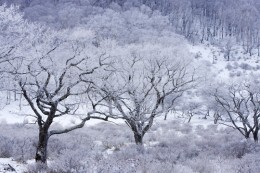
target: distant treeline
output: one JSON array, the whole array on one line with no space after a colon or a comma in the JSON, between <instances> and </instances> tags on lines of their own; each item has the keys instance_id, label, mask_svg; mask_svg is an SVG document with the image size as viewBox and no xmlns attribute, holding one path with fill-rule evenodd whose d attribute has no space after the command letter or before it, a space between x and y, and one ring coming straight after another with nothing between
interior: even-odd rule
<instances>
[{"instance_id":1,"label":"distant treeline","mask_svg":"<svg viewBox=\"0 0 260 173\"><path fill-rule=\"evenodd\" d=\"M0 0L0 3L8 3L8 5L14 3L19 5L24 12L26 17L32 20L38 20L53 24L53 26L60 27L73 27L78 23L83 24L87 22L86 17L90 15L101 14L108 8L112 9L117 12L121 12L135 7L148 6L153 11L158 11L163 15L169 18L170 23L177 33L180 33L193 42L203 42L207 41L211 43L215 43L219 44L222 40L226 41L232 39L232 41L236 42L242 45L246 53L253 54L254 50L258 50L258 55L260 56L260 2L259 0L181 0L44 0Z\"/></svg>"}]
</instances>

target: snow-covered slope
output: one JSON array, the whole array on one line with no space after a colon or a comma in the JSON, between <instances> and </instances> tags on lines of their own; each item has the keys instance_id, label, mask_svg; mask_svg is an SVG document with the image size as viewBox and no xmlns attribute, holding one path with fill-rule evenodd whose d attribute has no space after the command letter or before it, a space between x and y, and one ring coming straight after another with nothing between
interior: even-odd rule
<instances>
[{"instance_id":1,"label":"snow-covered slope","mask_svg":"<svg viewBox=\"0 0 260 173\"><path fill-rule=\"evenodd\" d=\"M243 49L242 46L234 46L234 48L230 53L230 60L228 61L225 57L225 51L220 48L221 47L211 45L209 44L199 44L195 45L189 44L189 51L195 54L195 58L203 65L201 66L207 67L208 73L209 74L213 75L215 77L219 80L224 82L232 80L233 78L240 77L250 77L250 75L255 74L259 74L260 72L259 56L256 53L251 56L249 54L245 54Z\"/></svg>"}]
</instances>

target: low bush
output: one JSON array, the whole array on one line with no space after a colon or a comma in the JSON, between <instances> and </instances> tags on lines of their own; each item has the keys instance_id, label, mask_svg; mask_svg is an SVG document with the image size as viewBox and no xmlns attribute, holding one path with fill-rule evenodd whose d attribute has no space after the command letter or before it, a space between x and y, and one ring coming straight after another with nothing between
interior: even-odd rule
<instances>
[{"instance_id":1,"label":"low bush","mask_svg":"<svg viewBox=\"0 0 260 173\"><path fill-rule=\"evenodd\" d=\"M119 173L138 172L143 173L147 172L156 173L166 173L170 172L183 173L193 173L197 172L206 173L230 172L229 173L242 172L258 173L260 169L259 164L260 145L248 140L245 141L238 132L230 128L219 129L215 124L207 127L201 126L194 127L190 124L182 123L179 121L170 121L161 125L158 122L148 133L144 140L144 147L139 147L134 144L134 140L131 131L123 125L118 126L111 124L101 124L91 127L85 127L76 131L63 135L53 136L49 142L49 152L48 167L38 164L28 164L28 173L38 172L55 173L73 173L104 172ZM0 127L4 130L0 132L0 157L11 157L18 161L23 162L33 159L36 150L37 134L33 134L38 130L32 126L12 125L2 124Z\"/></svg>"}]
</instances>

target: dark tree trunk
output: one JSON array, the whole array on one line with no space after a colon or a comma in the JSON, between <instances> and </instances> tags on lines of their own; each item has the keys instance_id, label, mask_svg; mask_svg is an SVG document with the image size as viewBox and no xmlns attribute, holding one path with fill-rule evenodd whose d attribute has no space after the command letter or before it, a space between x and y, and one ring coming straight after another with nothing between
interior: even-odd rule
<instances>
[{"instance_id":1,"label":"dark tree trunk","mask_svg":"<svg viewBox=\"0 0 260 173\"><path fill-rule=\"evenodd\" d=\"M256 129L253 133L253 137L255 142L258 142L258 131L260 130Z\"/></svg>"},{"instance_id":2,"label":"dark tree trunk","mask_svg":"<svg viewBox=\"0 0 260 173\"><path fill-rule=\"evenodd\" d=\"M49 113L48 117L43 126L39 125L39 139L36 154L35 158L36 162L39 162L46 163L47 159L47 148L49 136L49 134L48 132L51 125L53 121L54 116L57 109L57 104L53 104L50 109L50 113ZM38 121L40 121L39 119Z\"/></svg>"},{"instance_id":3,"label":"dark tree trunk","mask_svg":"<svg viewBox=\"0 0 260 173\"><path fill-rule=\"evenodd\" d=\"M142 124L138 122L128 119L126 122L127 125L131 128L133 133L134 133L135 142L136 144L141 146L142 144L143 146L143 137L145 133L145 131L140 129L142 129Z\"/></svg>"},{"instance_id":4,"label":"dark tree trunk","mask_svg":"<svg viewBox=\"0 0 260 173\"><path fill-rule=\"evenodd\" d=\"M134 132L135 143L138 145L143 145L143 135L136 132Z\"/></svg>"},{"instance_id":5,"label":"dark tree trunk","mask_svg":"<svg viewBox=\"0 0 260 173\"><path fill-rule=\"evenodd\" d=\"M49 135L48 137L48 131L46 130L40 129L39 135L39 139L37 147L35 159L37 163L38 162L46 163L47 159L47 148Z\"/></svg>"},{"instance_id":6,"label":"dark tree trunk","mask_svg":"<svg viewBox=\"0 0 260 173\"><path fill-rule=\"evenodd\" d=\"M245 132L244 136L245 136L246 139L249 139L250 137L250 133L249 132Z\"/></svg>"},{"instance_id":7,"label":"dark tree trunk","mask_svg":"<svg viewBox=\"0 0 260 173\"><path fill-rule=\"evenodd\" d=\"M230 61L230 53L228 51L227 56L227 61Z\"/></svg>"},{"instance_id":8,"label":"dark tree trunk","mask_svg":"<svg viewBox=\"0 0 260 173\"><path fill-rule=\"evenodd\" d=\"M169 112L168 110L165 114L164 119L165 120L167 120L167 117Z\"/></svg>"}]
</instances>

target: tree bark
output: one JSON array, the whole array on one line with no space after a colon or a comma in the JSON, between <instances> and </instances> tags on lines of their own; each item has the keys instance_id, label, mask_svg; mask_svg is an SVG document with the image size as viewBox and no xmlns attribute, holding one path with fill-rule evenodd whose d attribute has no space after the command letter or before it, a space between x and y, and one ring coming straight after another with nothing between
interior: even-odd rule
<instances>
[{"instance_id":1,"label":"tree bark","mask_svg":"<svg viewBox=\"0 0 260 173\"><path fill-rule=\"evenodd\" d=\"M49 138L48 134L48 130L40 129L39 135L39 139L37 147L36 154L35 158L36 162L40 162L45 163L47 162L47 150L48 138Z\"/></svg>"},{"instance_id":2,"label":"tree bark","mask_svg":"<svg viewBox=\"0 0 260 173\"><path fill-rule=\"evenodd\" d=\"M143 135L136 132L134 132L135 143L138 145L143 145Z\"/></svg>"},{"instance_id":3,"label":"tree bark","mask_svg":"<svg viewBox=\"0 0 260 173\"><path fill-rule=\"evenodd\" d=\"M169 111L168 111L165 113L164 120L167 120L168 115Z\"/></svg>"},{"instance_id":4,"label":"tree bark","mask_svg":"<svg viewBox=\"0 0 260 173\"><path fill-rule=\"evenodd\" d=\"M145 133L144 129L142 129L142 125L135 121L128 119L126 122L127 125L131 128L133 133L134 133L134 137L136 145L138 145L142 146L143 144L143 137Z\"/></svg>"},{"instance_id":5,"label":"tree bark","mask_svg":"<svg viewBox=\"0 0 260 173\"><path fill-rule=\"evenodd\" d=\"M253 137L255 142L258 142L258 132L259 130L258 129L253 132Z\"/></svg>"},{"instance_id":6,"label":"tree bark","mask_svg":"<svg viewBox=\"0 0 260 173\"><path fill-rule=\"evenodd\" d=\"M249 139L250 137L250 133L249 132L245 132L245 135L244 135L246 139Z\"/></svg>"}]
</instances>

